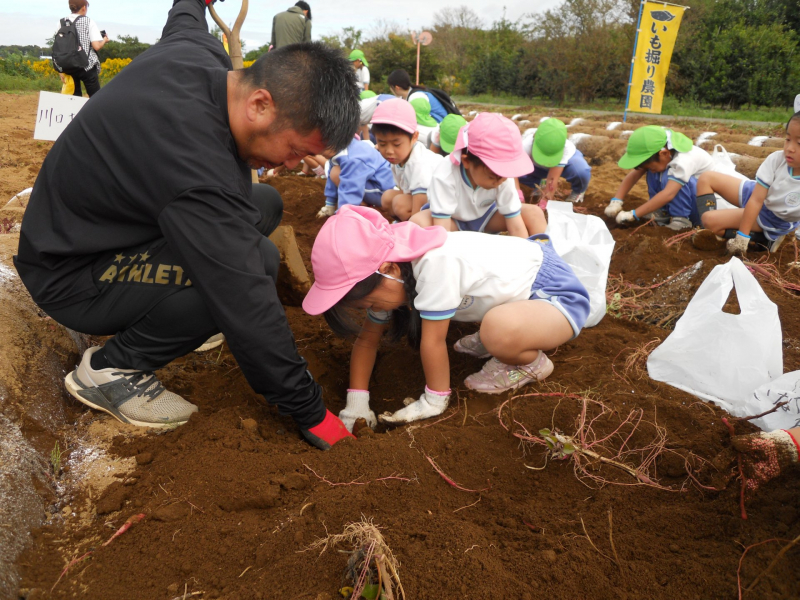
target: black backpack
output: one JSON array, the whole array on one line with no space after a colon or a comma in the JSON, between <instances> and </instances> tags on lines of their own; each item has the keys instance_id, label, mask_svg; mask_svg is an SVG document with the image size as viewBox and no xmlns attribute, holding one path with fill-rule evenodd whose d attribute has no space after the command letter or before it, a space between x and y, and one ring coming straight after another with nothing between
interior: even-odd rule
<instances>
[{"instance_id":1,"label":"black backpack","mask_svg":"<svg viewBox=\"0 0 800 600\"><path fill-rule=\"evenodd\" d=\"M82 47L76 27L77 21L84 16L79 16L73 22L65 18L60 20L61 26L54 38L52 57L54 67L57 71L69 74L81 73L86 70L89 64L88 50Z\"/></svg>"},{"instance_id":2,"label":"black backpack","mask_svg":"<svg viewBox=\"0 0 800 600\"><path fill-rule=\"evenodd\" d=\"M413 93L419 91L430 93L440 102L447 113L463 116L454 102L447 92L437 88L418 86L419 87L412 86L409 96Z\"/></svg>"}]
</instances>

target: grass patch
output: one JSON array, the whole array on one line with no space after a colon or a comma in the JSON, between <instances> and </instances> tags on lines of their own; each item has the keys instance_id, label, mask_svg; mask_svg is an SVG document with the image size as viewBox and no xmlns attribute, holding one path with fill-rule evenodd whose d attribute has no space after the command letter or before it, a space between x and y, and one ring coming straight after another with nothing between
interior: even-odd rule
<instances>
[{"instance_id":1,"label":"grass patch","mask_svg":"<svg viewBox=\"0 0 800 600\"><path fill-rule=\"evenodd\" d=\"M668 116L709 118L786 123L793 113L791 107L745 107L735 110L726 108L703 105L693 101L682 101L668 95L663 101L662 114ZM471 96L453 96L456 103L483 103L504 106L537 106L566 109L595 110L624 113L624 102L614 99L598 99L589 103L572 102L568 101L556 104L544 98L534 98L503 94L486 94ZM628 113L632 116L648 116L642 113Z\"/></svg>"},{"instance_id":2,"label":"grass patch","mask_svg":"<svg viewBox=\"0 0 800 600\"><path fill-rule=\"evenodd\" d=\"M53 78L33 78L17 75L12 75L5 73L0 73L0 91L43 91L60 92L62 85L60 80L57 76Z\"/></svg>"}]
</instances>

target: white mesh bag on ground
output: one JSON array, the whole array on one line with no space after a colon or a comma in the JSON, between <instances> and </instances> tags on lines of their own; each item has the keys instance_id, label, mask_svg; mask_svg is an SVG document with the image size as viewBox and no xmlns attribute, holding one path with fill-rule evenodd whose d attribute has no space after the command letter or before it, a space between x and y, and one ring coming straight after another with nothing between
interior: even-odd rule
<instances>
[{"instance_id":1,"label":"white mesh bag on ground","mask_svg":"<svg viewBox=\"0 0 800 600\"><path fill-rule=\"evenodd\" d=\"M603 220L595 216L573 213L572 203L551 201L548 205L548 226L546 232L550 237L556 251L573 270L575 274L588 291L590 298L590 313L585 327L595 326L601 321L606 312L606 289L608 272L615 242Z\"/></svg>"},{"instance_id":2,"label":"white mesh bag on ground","mask_svg":"<svg viewBox=\"0 0 800 600\"><path fill-rule=\"evenodd\" d=\"M781 328L776 305L768 298L755 278L738 258L732 258L727 264L715 266L690 301L684 314L677 322L674 330L664 342L651 353L647 362L648 373L652 379L667 383L718 405L735 416L749 416L768 410L771 406L757 400L754 394L755 389L780 376L783 371ZM742 313L732 314L722 311L733 287Z\"/></svg>"}]
</instances>

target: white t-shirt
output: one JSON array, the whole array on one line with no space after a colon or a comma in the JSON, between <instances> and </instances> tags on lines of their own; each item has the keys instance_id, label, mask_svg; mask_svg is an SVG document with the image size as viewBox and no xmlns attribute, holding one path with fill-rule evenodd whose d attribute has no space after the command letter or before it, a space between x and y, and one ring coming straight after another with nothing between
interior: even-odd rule
<instances>
[{"instance_id":1,"label":"white t-shirt","mask_svg":"<svg viewBox=\"0 0 800 600\"><path fill-rule=\"evenodd\" d=\"M432 216L436 218L451 218L461 221L472 221L484 215L495 201L500 213L509 219L521 213L521 203L512 177L508 179L495 189L473 188L460 164L456 165L446 158L434 171L428 194Z\"/></svg>"},{"instance_id":2,"label":"white t-shirt","mask_svg":"<svg viewBox=\"0 0 800 600\"><path fill-rule=\"evenodd\" d=\"M756 175L757 183L768 189L767 196L765 202L766 207L782 220L789 222L795 222L800 221L800 168L796 174L787 164L783 150L779 150L768 156L759 168Z\"/></svg>"},{"instance_id":3,"label":"white t-shirt","mask_svg":"<svg viewBox=\"0 0 800 600\"><path fill-rule=\"evenodd\" d=\"M557 166L560 167L566 167L569 161L575 154L577 149L574 143L566 139L564 152L561 160ZM535 133L526 135L522 138L523 151L531 158L535 165L538 164L533 161L532 152L532 147L535 136ZM539 165L542 168L548 168Z\"/></svg>"},{"instance_id":4,"label":"white t-shirt","mask_svg":"<svg viewBox=\"0 0 800 600\"><path fill-rule=\"evenodd\" d=\"M419 125L417 127L419 134L418 140L425 145L425 147L430 149L435 134L436 143L438 146L439 136L439 127L430 127Z\"/></svg>"},{"instance_id":5,"label":"white t-shirt","mask_svg":"<svg viewBox=\"0 0 800 600\"><path fill-rule=\"evenodd\" d=\"M360 108L361 112L360 123L362 126L370 123L374 113L379 103L377 95L372 97L363 99L360 100Z\"/></svg>"},{"instance_id":6,"label":"white t-shirt","mask_svg":"<svg viewBox=\"0 0 800 600\"><path fill-rule=\"evenodd\" d=\"M668 166L668 180L676 181L682 186L689 182L692 176L696 177L708 171L716 171L717 165L709 153L695 145L689 152L676 152L675 156Z\"/></svg>"},{"instance_id":7,"label":"white t-shirt","mask_svg":"<svg viewBox=\"0 0 800 600\"><path fill-rule=\"evenodd\" d=\"M360 91L364 91L365 86L369 85L370 81L370 76L369 69L365 66L362 65L362 67L355 70L356 76L356 81Z\"/></svg>"},{"instance_id":8,"label":"white t-shirt","mask_svg":"<svg viewBox=\"0 0 800 600\"><path fill-rule=\"evenodd\" d=\"M531 289L543 261L541 244L512 236L493 236L475 232L449 232L443 246L434 249L412 262L417 294L414 304L423 319L432 320L450 319L465 322L480 322L489 310L502 304L530 299ZM369 310L368 317L379 324L390 321L390 313L381 311L374 312Z\"/></svg>"},{"instance_id":9,"label":"white t-shirt","mask_svg":"<svg viewBox=\"0 0 800 600\"><path fill-rule=\"evenodd\" d=\"M404 165L393 164L391 167L397 187L405 194L427 194L429 189L434 170L438 167L444 157L431 151L418 140L414 145L408 159Z\"/></svg>"}]
</instances>

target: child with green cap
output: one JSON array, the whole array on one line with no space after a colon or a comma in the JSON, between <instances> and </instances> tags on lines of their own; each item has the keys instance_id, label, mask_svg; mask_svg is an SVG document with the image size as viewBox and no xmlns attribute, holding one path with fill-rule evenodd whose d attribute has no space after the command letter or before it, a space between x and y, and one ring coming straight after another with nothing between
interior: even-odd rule
<instances>
[{"instance_id":1,"label":"child with green cap","mask_svg":"<svg viewBox=\"0 0 800 600\"><path fill-rule=\"evenodd\" d=\"M633 169L624 179L605 211L606 216L615 217L618 224L631 223L655 212L656 223L677 231L701 224L696 204L696 177L705 172L715 170L715 162L707 152L693 144L691 140L679 132L659 126L643 126L632 133L627 145L626 152L618 163L622 169ZM646 174L650 200L632 211L622 211L623 200L633 187Z\"/></svg>"},{"instance_id":2,"label":"child with green cap","mask_svg":"<svg viewBox=\"0 0 800 600\"><path fill-rule=\"evenodd\" d=\"M565 200L569 202L582 202L591 177L591 169L583 155L567 137L567 128L561 120L554 118L547 118L532 134L523 136L523 149L533 159L534 169L531 173L519 178L519 182L530 187L540 187L542 179L547 179L540 202L543 207L554 198L558 180L562 177L571 184L571 193Z\"/></svg>"},{"instance_id":3,"label":"child with green cap","mask_svg":"<svg viewBox=\"0 0 800 600\"><path fill-rule=\"evenodd\" d=\"M355 49L350 53L349 58L356 72L356 81L360 91L364 91L369 90L370 76L368 65L368 63L362 50Z\"/></svg>"},{"instance_id":4,"label":"child with green cap","mask_svg":"<svg viewBox=\"0 0 800 600\"><path fill-rule=\"evenodd\" d=\"M441 122L437 131L432 133L430 148L433 152L444 155L449 155L453 150L460 129L467 123L466 119L462 116L454 114L449 114Z\"/></svg>"},{"instance_id":5,"label":"child with green cap","mask_svg":"<svg viewBox=\"0 0 800 600\"><path fill-rule=\"evenodd\" d=\"M419 135L419 141L424 144L430 150L432 134L438 130L440 124L430 115L431 105L427 98L420 97L409 102L415 111Z\"/></svg>"}]
</instances>

